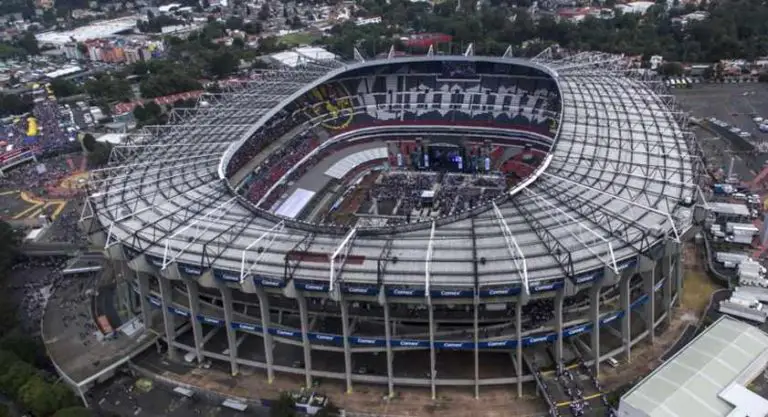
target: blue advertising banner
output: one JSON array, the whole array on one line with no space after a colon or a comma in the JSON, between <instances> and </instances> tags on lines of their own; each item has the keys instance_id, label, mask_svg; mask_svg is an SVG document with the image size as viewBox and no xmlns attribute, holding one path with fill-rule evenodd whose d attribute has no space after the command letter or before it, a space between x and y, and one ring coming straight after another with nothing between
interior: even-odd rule
<instances>
[{"instance_id":1,"label":"blue advertising banner","mask_svg":"<svg viewBox=\"0 0 768 417\"><path fill-rule=\"evenodd\" d=\"M424 289L395 288L387 288L385 293L389 296L398 297L424 297L426 294Z\"/></svg>"},{"instance_id":2,"label":"blue advertising banner","mask_svg":"<svg viewBox=\"0 0 768 417\"><path fill-rule=\"evenodd\" d=\"M238 272L225 270L215 269L213 270L215 278L225 281L234 282L240 282L240 273Z\"/></svg>"},{"instance_id":3,"label":"blue advertising banner","mask_svg":"<svg viewBox=\"0 0 768 417\"><path fill-rule=\"evenodd\" d=\"M163 264L163 259L161 258L149 255L145 255L147 262L159 268L162 268Z\"/></svg>"},{"instance_id":4,"label":"blue advertising banner","mask_svg":"<svg viewBox=\"0 0 768 417\"><path fill-rule=\"evenodd\" d=\"M265 287L277 288L281 288L285 286L285 284L282 280L274 278L262 277L254 277L254 281L255 285Z\"/></svg>"},{"instance_id":5,"label":"blue advertising banner","mask_svg":"<svg viewBox=\"0 0 768 417\"><path fill-rule=\"evenodd\" d=\"M192 276L198 276L202 275L202 269L200 266L196 265L189 264L183 263L178 263L178 267L180 272L187 275Z\"/></svg>"},{"instance_id":6,"label":"blue advertising banner","mask_svg":"<svg viewBox=\"0 0 768 417\"><path fill-rule=\"evenodd\" d=\"M308 333L309 340L315 340L323 342L329 342L338 344L342 344L342 337L337 335L318 333Z\"/></svg>"},{"instance_id":7,"label":"blue advertising banner","mask_svg":"<svg viewBox=\"0 0 768 417\"><path fill-rule=\"evenodd\" d=\"M520 294L521 289L518 285L517 287L499 288L486 289L482 289L478 292L481 298L499 297L515 296Z\"/></svg>"},{"instance_id":8,"label":"blue advertising banner","mask_svg":"<svg viewBox=\"0 0 768 417\"><path fill-rule=\"evenodd\" d=\"M357 295L374 296L378 295L379 289L378 287L366 286L356 286L344 285L342 287L342 291L347 294Z\"/></svg>"},{"instance_id":9,"label":"blue advertising banner","mask_svg":"<svg viewBox=\"0 0 768 417\"><path fill-rule=\"evenodd\" d=\"M536 285L530 288L531 293L539 293L553 291L563 287L564 285L563 281L555 281L557 282L552 282L541 284Z\"/></svg>"},{"instance_id":10,"label":"blue advertising banner","mask_svg":"<svg viewBox=\"0 0 768 417\"><path fill-rule=\"evenodd\" d=\"M470 289L471 290L431 290L429 295L433 298L472 298L474 295L474 291Z\"/></svg>"},{"instance_id":11,"label":"blue advertising banner","mask_svg":"<svg viewBox=\"0 0 768 417\"><path fill-rule=\"evenodd\" d=\"M169 311L179 316L185 317L189 317L189 312L177 308L169 307Z\"/></svg>"},{"instance_id":12,"label":"blue advertising banner","mask_svg":"<svg viewBox=\"0 0 768 417\"><path fill-rule=\"evenodd\" d=\"M295 280L295 284L296 288L306 291L313 292L327 292L329 289L329 285L322 283L309 281L305 281Z\"/></svg>"}]
</instances>

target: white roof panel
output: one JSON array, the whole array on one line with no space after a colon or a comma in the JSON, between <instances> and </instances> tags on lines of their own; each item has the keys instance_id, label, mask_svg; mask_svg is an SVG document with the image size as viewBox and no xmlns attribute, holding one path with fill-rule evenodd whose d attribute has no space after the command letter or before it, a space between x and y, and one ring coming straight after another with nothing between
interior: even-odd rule
<instances>
[{"instance_id":1,"label":"white roof panel","mask_svg":"<svg viewBox=\"0 0 768 417\"><path fill-rule=\"evenodd\" d=\"M725 315L621 398L620 415L624 415L622 408L632 408L647 416L658 417L677 417L702 416L725 417L738 409L752 411L766 405L761 414L748 414L765 416L768 411L768 403L755 398L742 390L734 390L733 384L747 385L756 375L754 364L759 363L762 370L768 357L768 334L751 325Z\"/></svg>"}]
</instances>

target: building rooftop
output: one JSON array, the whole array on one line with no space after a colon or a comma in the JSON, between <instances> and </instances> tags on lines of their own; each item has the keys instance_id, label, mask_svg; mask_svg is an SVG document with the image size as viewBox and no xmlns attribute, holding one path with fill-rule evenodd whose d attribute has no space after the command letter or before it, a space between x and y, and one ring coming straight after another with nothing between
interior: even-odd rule
<instances>
[{"instance_id":1,"label":"building rooftop","mask_svg":"<svg viewBox=\"0 0 768 417\"><path fill-rule=\"evenodd\" d=\"M733 215L749 217L751 213L745 204L723 203L719 202L710 202L708 205L713 213L718 214Z\"/></svg>"},{"instance_id":2,"label":"building rooftop","mask_svg":"<svg viewBox=\"0 0 768 417\"><path fill-rule=\"evenodd\" d=\"M763 372L768 362L768 335L756 327L728 316L723 316L701 334L622 397L619 412L619 416L687 417L691 416L706 417L766 416L768 412L768 401L746 387Z\"/></svg>"},{"instance_id":3,"label":"building rooftop","mask_svg":"<svg viewBox=\"0 0 768 417\"><path fill-rule=\"evenodd\" d=\"M107 37L119 33L134 29L137 25L138 18L135 15L122 18L104 21L97 21L85 26L66 31L55 31L36 34L35 36L39 43L59 45L69 43L74 41L79 42Z\"/></svg>"},{"instance_id":4,"label":"building rooftop","mask_svg":"<svg viewBox=\"0 0 768 417\"><path fill-rule=\"evenodd\" d=\"M289 51L280 52L269 55L272 59L287 67L293 68L305 63L309 60L318 61L334 60L337 56L320 47L300 47Z\"/></svg>"}]
</instances>

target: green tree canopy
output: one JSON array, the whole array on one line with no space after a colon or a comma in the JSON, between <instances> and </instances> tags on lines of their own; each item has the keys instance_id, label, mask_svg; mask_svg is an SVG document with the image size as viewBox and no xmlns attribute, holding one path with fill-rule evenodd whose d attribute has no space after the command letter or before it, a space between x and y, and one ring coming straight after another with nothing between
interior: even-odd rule
<instances>
[{"instance_id":1,"label":"green tree canopy","mask_svg":"<svg viewBox=\"0 0 768 417\"><path fill-rule=\"evenodd\" d=\"M295 408L295 402L292 396L288 393L281 393L280 397L271 404L270 411L270 417L296 417L297 415Z\"/></svg>"},{"instance_id":2,"label":"green tree canopy","mask_svg":"<svg viewBox=\"0 0 768 417\"><path fill-rule=\"evenodd\" d=\"M59 78L51 81L51 88L57 97L67 97L78 94L82 93L84 91L78 85L71 81L65 79Z\"/></svg>"},{"instance_id":3,"label":"green tree canopy","mask_svg":"<svg viewBox=\"0 0 768 417\"><path fill-rule=\"evenodd\" d=\"M91 411L85 408L81 407L70 407L61 409L54 413L52 417L92 417L95 415Z\"/></svg>"}]
</instances>

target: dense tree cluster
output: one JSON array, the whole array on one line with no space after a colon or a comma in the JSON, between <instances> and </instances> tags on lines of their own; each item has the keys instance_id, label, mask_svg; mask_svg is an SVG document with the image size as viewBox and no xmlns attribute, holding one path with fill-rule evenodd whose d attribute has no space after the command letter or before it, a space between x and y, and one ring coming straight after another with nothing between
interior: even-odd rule
<instances>
[{"instance_id":1,"label":"dense tree cluster","mask_svg":"<svg viewBox=\"0 0 768 417\"><path fill-rule=\"evenodd\" d=\"M53 80L50 84L51 88L55 96L60 98L63 97L70 97L70 96L83 93L83 89L78 85L72 81L60 78Z\"/></svg>"},{"instance_id":2,"label":"dense tree cluster","mask_svg":"<svg viewBox=\"0 0 768 417\"><path fill-rule=\"evenodd\" d=\"M403 0L363 0L360 16L382 16L383 24L362 26L346 23L333 28L333 35L322 40L336 52L349 57L354 46L369 55L386 52L391 45L397 43L397 36L410 30L417 32L438 32L451 34L456 51L473 42L476 53L497 54L503 52L507 45L517 46L532 40L541 40L536 43L539 50L546 44L557 43L571 49L603 51L646 55L662 55L665 59L684 62L712 62L729 58L753 59L768 54L768 10L760 0L730 0L719 2L703 2L699 7L710 13L710 18L702 21L693 21L684 26L672 22L671 17L695 11L695 6L690 5L667 12L662 2L650 8L646 15L617 13L612 20L589 16L578 24L566 20L556 21L552 16L542 15L535 22L526 9L510 6L507 2L491 1L478 9L473 1L462 2L457 11L458 0L448 0L432 7L426 3Z\"/></svg>"},{"instance_id":3,"label":"dense tree cluster","mask_svg":"<svg viewBox=\"0 0 768 417\"><path fill-rule=\"evenodd\" d=\"M95 99L99 101L112 102L123 102L132 100L134 96L129 82L123 76L108 74L99 74L85 83L85 91Z\"/></svg>"},{"instance_id":4,"label":"dense tree cluster","mask_svg":"<svg viewBox=\"0 0 768 417\"><path fill-rule=\"evenodd\" d=\"M138 62L128 69L133 74L141 77L140 86L140 90L142 98L154 98L189 91L198 90L202 88L199 82L197 81L200 76L200 72L184 66L180 63L169 60L158 60L146 62Z\"/></svg>"},{"instance_id":5,"label":"dense tree cluster","mask_svg":"<svg viewBox=\"0 0 768 417\"><path fill-rule=\"evenodd\" d=\"M0 94L0 117L4 117L26 113L31 111L33 107L33 103L30 96L23 96L15 94Z\"/></svg>"},{"instance_id":6,"label":"dense tree cluster","mask_svg":"<svg viewBox=\"0 0 768 417\"><path fill-rule=\"evenodd\" d=\"M86 151L86 156L90 167L99 167L107 164L112 150L112 147L110 143L102 142L97 142L95 137L89 133L82 136L82 144Z\"/></svg>"},{"instance_id":7,"label":"dense tree cluster","mask_svg":"<svg viewBox=\"0 0 768 417\"><path fill-rule=\"evenodd\" d=\"M47 360L40 340L18 330L16 316L16 302L2 292L0 296L0 393L35 417L52 417L60 409L71 408L63 417L86 417L81 408L77 407L78 401L69 388L65 385L56 381L56 377L40 369L47 367ZM10 267L17 257L17 249L20 242L20 235L7 223L0 220L0 284L5 284ZM11 415L4 406L0 411L0 416Z\"/></svg>"}]
</instances>

